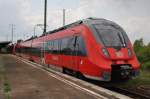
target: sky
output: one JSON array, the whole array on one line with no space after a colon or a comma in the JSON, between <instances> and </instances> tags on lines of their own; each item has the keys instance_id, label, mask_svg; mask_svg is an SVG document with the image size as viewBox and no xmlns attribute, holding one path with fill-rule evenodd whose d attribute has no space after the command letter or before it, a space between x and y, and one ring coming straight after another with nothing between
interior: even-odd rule
<instances>
[{"instance_id":1,"label":"sky","mask_svg":"<svg viewBox=\"0 0 150 99\"><path fill-rule=\"evenodd\" d=\"M132 42L133 43L136 39L143 38L145 43L146 43L150 42L150 5L150 0L47 0L48 4L47 12L48 14L47 19L48 31L55 29L62 26L62 8L66 9L66 24L68 24L74 22L78 20L83 19L90 17L104 18L115 22L121 26L127 33ZM14 40L21 39L26 39L32 36L34 31L33 31L36 24L43 24L44 4L44 0L0 0L0 13L1 11L0 18L0 41L12 40L11 39L11 24L15 24L14 31ZM43 30L42 31L42 27L37 27L36 25L35 31L36 35L41 35Z\"/></svg>"}]
</instances>

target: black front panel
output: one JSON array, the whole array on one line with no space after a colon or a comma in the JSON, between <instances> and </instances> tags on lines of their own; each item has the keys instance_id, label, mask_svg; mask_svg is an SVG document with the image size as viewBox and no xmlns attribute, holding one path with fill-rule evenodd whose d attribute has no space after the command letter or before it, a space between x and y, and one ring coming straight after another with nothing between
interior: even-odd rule
<instances>
[{"instance_id":1,"label":"black front panel","mask_svg":"<svg viewBox=\"0 0 150 99\"><path fill-rule=\"evenodd\" d=\"M114 80L127 79L131 77L132 75L132 66L129 64L121 64L119 65L112 65L112 79Z\"/></svg>"}]
</instances>

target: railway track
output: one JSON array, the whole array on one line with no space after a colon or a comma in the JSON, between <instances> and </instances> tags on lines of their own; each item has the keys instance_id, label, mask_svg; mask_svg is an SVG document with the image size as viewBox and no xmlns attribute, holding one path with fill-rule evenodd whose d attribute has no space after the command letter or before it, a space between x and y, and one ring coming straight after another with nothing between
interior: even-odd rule
<instances>
[{"instance_id":1,"label":"railway track","mask_svg":"<svg viewBox=\"0 0 150 99\"><path fill-rule=\"evenodd\" d=\"M117 86L117 85L112 84L114 83L106 82L101 82L93 80L89 80L87 79L86 81L95 85L108 89L112 91L118 92L119 93L130 97L136 99L150 99L150 96L148 95L143 94L141 93L126 89L118 87Z\"/></svg>"},{"instance_id":2,"label":"railway track","mask_svg":"<svg viewBox=\"0 0 150 99\"><path fill-rule=\"evenodd\" d=\"M108 87L107 89L118 92L119 93L126 95L135 99L150 99L150 96L146 95L133 91L132 91L125 89L121 88L114 86L116 87L111 86L113 87Z\"/></svg>"},{"instance_id":3,"label":"railway track","mask_svg":"<svg viewBox=\"0 0 150 99\"><path fill-rule=\"evenodd\" d=\"M137 92L131 90L125 89L118 87L116 86L118 85L114 85L113 82L104 82L100 81L102 82L99 81L87 79L85 78L86 79L81 79L83 80L90 83L104 88L108 89L112 91L114 91L119 93L130 97L136 99L150 99L150 96L148 95L147 95ZM71 74L70 76L72 76ZM80 79L79 77L78 79Z\"/></svg>"}]
</instances>

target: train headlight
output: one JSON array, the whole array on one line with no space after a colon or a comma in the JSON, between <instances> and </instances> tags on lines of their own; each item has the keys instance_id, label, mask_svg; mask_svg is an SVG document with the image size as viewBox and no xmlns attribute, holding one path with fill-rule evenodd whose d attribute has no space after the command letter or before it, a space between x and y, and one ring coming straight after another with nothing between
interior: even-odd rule
<instances>
[{"instance_id":1,"label":"train headlight","mask_svg":"<svg viewBox=\"0 0 150 99\"><path fill-rule=\"evenodd\" d=\"M102 50L105 56L110 57L108 50L105 48L102 49Z\"/></svg>"},{"instance_id":2,"label":"train headlight","mask_svg":"<svg viewBox=\"0 0 150 99\"><path fill-rule=\"evenodd\" d=\"M132 53L130 48L128 48L128 55L131 56L132 56Z\"/></svg>"}]
</instances>

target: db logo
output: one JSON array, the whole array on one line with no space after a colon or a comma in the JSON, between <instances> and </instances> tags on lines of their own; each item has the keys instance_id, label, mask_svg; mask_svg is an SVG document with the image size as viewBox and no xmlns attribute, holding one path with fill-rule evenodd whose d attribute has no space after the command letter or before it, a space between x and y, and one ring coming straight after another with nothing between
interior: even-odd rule
<instances>
[{"instance_id":1,"label":"db logo","mask_svg":"<svg viewBox=\"0 0 150 99\"><path fill-rule=\"evenodd\" d=\"M123 57L123 53L119 51L117 53L116 51L116 56L119 57Z\"/></svg>"}]
</instances>

